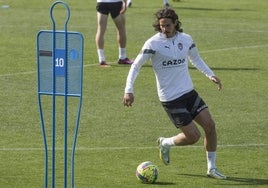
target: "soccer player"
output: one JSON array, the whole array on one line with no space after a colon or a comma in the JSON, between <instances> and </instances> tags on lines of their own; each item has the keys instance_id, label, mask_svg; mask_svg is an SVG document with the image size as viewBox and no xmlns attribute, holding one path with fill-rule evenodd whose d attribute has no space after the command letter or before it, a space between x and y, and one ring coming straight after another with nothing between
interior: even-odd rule
<instances>
[{"instance_id":1,"label":"soccer player","mask_svg":"<svg viewBox=\"0 0 268 188\"><path fill-rule=\"evenodd\" d=\"M222 89L221 81L207 65L200 56L197 48L192 38L189 34L184 33L178 16L174 10L170 8L166 8L158 11L155 15L154 29L158 32L146 41L131 67L128 74L126 84L123 100L123 104L128 107L131 106L134 101L133 89L135 80L142 66L147 60L151 60L157 83L157 89L159 98L165 111L176 128L180 129L180 133L174 136L167 138L162 137L158 138L160 158L166 166L170 163L170 148L173 146L180 146L191 145L197 142L201 136L197 124L201 126L205 133L204 144L206 150L207 162L207 176L219 179L226 179L226 176L220 173L216 166L216 159L217 137L215 125L206 103L202 99L194 88L188 69L188 58L194 66L213 82L218 85L218 90Z\"/></svg>"},{"instance_id":2,"label":"soccer player","mask_svg":"<svg viewBox=\"0 0 268 188\"><path fill-rule=\"evenodd\" d=\"M111 14L112 19L116 26L117 30L117 40L119 47L119 57L118 64L132 64L133 62L129 59L127 58L126 53L126 43L127 41L125 25L125 12L127 7L126 6L126 0L97 0L97 4L96 8L97 12L97 18L98 26L96 36L95 38L96 42L97 50L100 66L106 67L110 66L110 65L106 63L106 61L104 53L104 36L106 29L107 25L108 15Z\"/></svg>"}]
</instances>

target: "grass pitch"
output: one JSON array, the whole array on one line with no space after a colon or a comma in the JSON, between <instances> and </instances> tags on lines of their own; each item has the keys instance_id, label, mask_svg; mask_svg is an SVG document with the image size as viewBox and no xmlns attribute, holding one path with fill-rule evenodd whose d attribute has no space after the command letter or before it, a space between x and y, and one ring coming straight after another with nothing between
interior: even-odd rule
<instances>
[{"instance_id":1,"label":"grass pitch","mask_svg":"<svg viewBox=\"0 0 268 188\"><path fill-rule=\"evenodd\" d=\"M201 140L193 146L171 149L171 164L166 167L159 161L156 140L159 136L170 136L177 133L161 106L156 95L155 80L152 69L149 63L143 67L135 86L135 102L132 108L123 108L122 99L125 81L130 66L116 65L118 51L115 28L110 18L105 39L105 51L107 60L112 63L112 67L104 69L97 66L98 61L94 39L96 30L96 2L83 0L77 1L67 1L71 11L69 30L81 32L85 38L85 44L83 104L75 162L75 186L81 188L106 188L163 187L195 187L268 187L268 160L267 113L268 47L267 0L245 0L241 1L225 0L183 0L179 2L170 1L171 6L179 13L185 32L192 35L204 60L223 81L223 92L218 92L216 86L206 79L204 75L189 66L196 89L209 106L212 114L217 124L219 144L217 162L218 168L229 178L225 181L211 179L206 177L206 159ZM44 156L37 99L36 64L36 35L38 30L52 29L48 11L54 1L22 0L18 1L2 0L0 6L8 4L9 8L0 8L0 43L0 84L1 88L0 97L1 101L0 130L0 187L11 188L32 188L43 187ZM135 58L146 39L155 33L152 27L153 15L162 5L162 1L153 1L133 0L133 7L127 10L127 30L128 40L127 53L130 58ZM159 179L155 185L143 185L136 180L135 170L139 163L149 160L160 166ZM57 175L56 187L63 187L61 120L57 129ZM63 29L63 24L60 20L65 17L65 10L60 8L55 13L59 21L59 29ZM48 114L47 121L51 119Z\"/></svg>"}]
</instances>

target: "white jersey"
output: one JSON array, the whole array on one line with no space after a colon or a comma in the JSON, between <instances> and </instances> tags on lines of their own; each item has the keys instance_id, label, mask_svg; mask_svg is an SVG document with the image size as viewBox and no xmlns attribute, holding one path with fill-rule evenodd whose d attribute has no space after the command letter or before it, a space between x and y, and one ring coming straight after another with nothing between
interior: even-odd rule
<instances>
[{"instance_id":1,"label":"white jersey","mask_svg":"<svg viewBox=\"0 0 268 188\"><path fill-rule=\"evenodd\" d=\"M144 63L150 59L151 60L156 79L158 95L161 102L165 102L173 100L189 92L194 89L194 87L189 73L188 66L188 58L195 67L202 72L208 77L214 76L213 72L205 63L200 56L198 52L197 48L190 35L183 33L176 32L178 33L172 38L166 38L165 34L159 33L156 34L146 41L141 51L136 58L131 67L128 75L125 89L125 93L133 93L133 89L135 80L138 74L140 69Z\"/></svg>"},{"instance_id":2,"label":"white jersey","mask_svg":"<svg viewBox=\"0 0 268 188\"><path fill-rule=\"evenodd\" d=\"M122 2L122 0L97 0L97 3L109 3Z\"/></svg>"}]
</instances>

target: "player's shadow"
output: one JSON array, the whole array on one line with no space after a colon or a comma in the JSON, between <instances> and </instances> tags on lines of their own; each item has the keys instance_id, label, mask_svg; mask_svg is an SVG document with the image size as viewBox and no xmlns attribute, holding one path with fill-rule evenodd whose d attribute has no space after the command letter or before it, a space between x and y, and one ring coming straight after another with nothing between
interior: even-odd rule
<instances>
[{"instance_id":1,"label":"player's shadow","mask_svg":"<svg viewBox=\"0 0 268 188\"><path fill-rule=\"evenodd\" d=\"M259 68L247 67L215 67L211 66L210 69L214 70L225 71L256 71L260 70ZM115 63L111 63L112 65L112 67L117 68L126 67L128 69L131 67L127 65L120 65ZM151 63L148 62L146 63L141 67L148 68L146 67L152 68L152 67ZM192 66L193 65L189 65L188 68L191 70L197 70L197 68Z\"/></svg>"},{"instance_id":2,"label":"player's shadow","mask_svg":"<svg viewBox=\"0 0 268 188\"><path fill-rule=\"evenodd\" d=\"M256 71L260 70L259 68L255 68L243 67L209 67L213 70L226 71ZM148 68L146 67L152 68L152 65L150 63L146 63L142 66L145 68ZM122 65L115 65L117 64L113 65L113 67L127 67L129 70L130 66ZM188 68L192 70L196 70L198 69L190 65Z\"/></svg>"},{"instance_id":3,"label":"player's shadow","mask_svg":"<svg viewBox=\"0 0 268 188\"><path fill-rule=\"evenodd\" d=\"M252 68L240 67L235 68L221 67L209 67L213 70L225 70L229 71L227 70L236 71L256 71L260 69L256 68Z\"/></svg>"},{"instance_id":4,"label":"player's shadow","mask_svg":"<svg viewBox=\"0 0 268 188\"><path fill-rule=\"evenodd\" d=\"M232 177L228 177L227 181L228 180L229 181L238 182L242 184L243 185L268 185L268 179L264 179L248 178Z\"/></svg>"},{"instance_id":5,"label":"player's shadow","mask_svg":"<svg viewBox=\"0 0 268 188\"><path fill-rule=\"evenodd\" d=\"M259 70L258 68L254 68L238 67L209 67L213 70L217 70L228 71L255 71ZM189 66L189 69L197 70L195 67Z\"/></svg>"},{"instance_id":6,"label":"player's shadow","mask_svg":"<svg viewBox=\"0 0 268 188\"><path fill-rule=\"evenodd\" d=\"M230 184L230 182L234 182L233 183L233 185L268 185L268 179L264 179L250 178L233 177L229 177L229 175L226 180L221 180L221 185L227 184L225 185L232 185L232 183ZM192 174L178 174L178 175L186 177L197 178L208 178L207 176ZM224 183L225 182L227 183Z\"/></svg>"},{"instance_id":7,"label":"player's shadow","mask_svg":"<svg viewBox=\"0 0 268 188\"><path fill-rule=\"evenodd\" d=\"M198 8L194 7L181 7L179 6L176 8L181 9L187 10L202 11L250 11L250 9L241 9L237 8L227 9L222 9L210 8L206 8L198 7L200 8L196 7Z\"/></svg>"}]
</instances>

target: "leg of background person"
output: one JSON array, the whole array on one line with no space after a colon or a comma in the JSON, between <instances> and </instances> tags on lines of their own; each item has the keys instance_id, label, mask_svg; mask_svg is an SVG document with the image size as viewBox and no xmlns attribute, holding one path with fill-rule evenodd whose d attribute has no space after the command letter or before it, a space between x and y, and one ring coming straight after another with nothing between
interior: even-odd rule
<instances>
[{"instance_id":1,"label":"leg of background person","mask_svg":"<svg viewBox=\"0 0 268 188\"><path fill-rule=\"evenodd\" d=\"M116 18L113 19L117 29L117 39L119 47L119 59L125 59L126 57L126 45L127 39L126 35L125 22L125 15L123 14L118 15Z\"/></svg>"},{"instance_id":2,"label":"leg of background person","mask_svg":"<svg viewBox=\"0 0 268 188\"><path fill-rule=\"evenodd\" d=\"M104 36L106 29L107 25L108 15L105 15L98 12L97 15L97 20L98 24L97 31L95 39L98 53L99 58L99 62L105 61L104 50Z\"/></svg>"}]
</instances>

